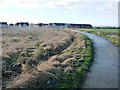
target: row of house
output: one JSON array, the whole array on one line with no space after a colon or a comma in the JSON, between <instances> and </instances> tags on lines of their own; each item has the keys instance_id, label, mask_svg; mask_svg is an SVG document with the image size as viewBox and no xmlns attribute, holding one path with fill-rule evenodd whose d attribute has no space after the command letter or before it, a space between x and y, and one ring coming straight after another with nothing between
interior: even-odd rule
<instances>
[{"instance_id":1,"label":"row of house","mask_svg":"<svg viewBox=\"0 0 120 90\"><path fill-rule=\"evenodd\" d=\"M23 26L21 27L25 26L29 26L29 23L27 22L18 22L14 24L10 23L9 25L7 22L0 22L0 27L12 26L10 27L15 26Z\"/></svg>"},{"instance_id":2,"label":"row of house","mask_svg":"<svg viewBox=\"0 0 120 90\"><path fill-rule=\"evenodd\" d=\"M92 28L92 25L90 24L79 24L65 23L51 23L45 24L47 23L42 23L32 24L34 23L29 24L28 22L18 22L14 24L10 23L12 24L7 24L7 22L0 22L0 27L5 26L11 26L9 27L16 26L23 26L21 27L29 26L33 26L31 27L36 26L40 26L38 27L45 26L55 26L62 27L75 28Z\"/></svg>"},{"instance_id":3,"label":"row of house","mask_svg":"<svg viewBox=\"0 0 120 90\"><path fill-rule=\"evenodd\" d=\"M55 26L62 27L75 28L92 28L92 25L90 24L77 24L65 23L49 23L47 24L41 23L36 24L39 26Z\"/></svg>"},{"instance_id":4,"label":"row of house","mask_svg":"<svg viewBox=\"0 0 120 90\"><path fill-rule=\"evenodd\" d=\"M0 22L0 27L8 26L7 22Z\"/></svg>"}]
</instances>

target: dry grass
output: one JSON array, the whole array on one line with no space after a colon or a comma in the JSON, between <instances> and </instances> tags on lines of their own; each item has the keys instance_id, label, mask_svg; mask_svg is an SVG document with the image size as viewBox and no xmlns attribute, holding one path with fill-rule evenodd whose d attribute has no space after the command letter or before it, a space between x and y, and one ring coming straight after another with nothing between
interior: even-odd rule
<instances>
[{"instance_id":1,"label":"dry grass","mask_svg":"<svg viewBox=\"0 0 120 90\"><path fill-rule=\"evenodd\" d=\"M14 51L17 48L25 48L34 47L35 45L38 46L40 45L45 46L49 45L53 46L57 45L57 44L62 42L70 37L70 35L69 34L58 29L59 30L57 30L53 28L41 28L33 27L35 28L29 27L31 28L27 27L29 28L23 28L17 27L19 28L8 28L4 30L2 30L2 36L3 42L2 40L3 46L3 55L7 53L8 52Z\"/></svg>"},{"instance_id":2,"label":"dry grass","mask_svg":"<svg viewBox=\"0 0 120 90\"><path fill-rule=\"evenodd\" d=\"M73 72L78 68L74 67L70 67L74 65L76 61L81 60L82 57L85 52L85 40L82 35L72 32L64 30L54 28L50 28L44 27L45 28L39 27L27 27L23 28L19 27L14 27L12 28L7 28L3 30L2 35L3 40L2 42L3 56L2 54L3 62L3 83L4 87L15 87L13 88L20 87L45 87L52 83L57 82L68 72ZM16 69L20 68L21 69L18 73L18 71L12 71L12 67L13 68L15 69L15 65L16 65ZM8 75L7 71L11 71L12 72ZM81 54L79 53L82 52Z\"/></svg>"}]
</instances>

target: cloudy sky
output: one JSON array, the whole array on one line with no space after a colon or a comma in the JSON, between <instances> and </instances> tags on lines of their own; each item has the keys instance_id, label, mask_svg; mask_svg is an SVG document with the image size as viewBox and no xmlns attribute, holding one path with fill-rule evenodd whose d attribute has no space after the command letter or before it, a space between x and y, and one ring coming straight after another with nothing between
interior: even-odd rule
<instances>
[{"instance_id":1,"label":"cloudy sky","mask_svg":"<svg viewBox=\"0 0 120 90\"><path fill-rule=\"evenodd\" d=\"M94 26L118 26L118 1L120 0L0 0L0 21L6 21L9 23L14 23L20 21L27 21L31 23L35 23L42 22L46 23L51 22L56 22L75 23L83 23L87 24L89 23L93 25Z\"/></svg>"}]
</instances>

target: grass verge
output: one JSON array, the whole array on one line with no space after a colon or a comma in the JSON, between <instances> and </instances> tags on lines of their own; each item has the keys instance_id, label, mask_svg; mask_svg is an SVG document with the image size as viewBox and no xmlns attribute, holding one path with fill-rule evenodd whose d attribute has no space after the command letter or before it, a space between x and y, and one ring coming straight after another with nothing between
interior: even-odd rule
<instances>
[{"instance_id":1,"label":"grass verge","mask_svg":"<svg viewBox=\"0 0 120 90\"><path fill-rule=\"evenodd\" d=\"M87 36L83 35L83 39L85 40L85 47L80 48L74 51L76 52L77 52L76 57L76 59L74 59L75 63L72 63L68 65L73 68L73 71L72 72L68 72L64 74L64 75L59 82L54 83L51 85L49 86L53 88L59 88L57 87L62 88L72 88L81 87L81 83L84 78L85 78L87 71L88 70L92 60L93 60L93 44L89 38ZM69 50L65 50L64 53L70 53L70 52ZM78 45L81 43L78 41L73 42L78 44L76 45ZM84 51L84 54L81 54L81 51ZM72 49L74 50L74 48L70 48L72 51ZM81 57L83 58L80 58Z\"/></svg>"},{"instance_id":2,"label":"grass verge","mask_svg":"<svg viewBox=\"0 0 120 90\"><path fill-rule=\"evenodd\" d=\"M103 36L102 37L107 39L108 40L113 44L116 46L120 46L120 44L119 40L120 40L119 36L118 29L96 29L98 30L94 29L90 29L92 30L80 30L83 31L90 33L95 34L99 36Z\"/></svg>"}]
</instances>

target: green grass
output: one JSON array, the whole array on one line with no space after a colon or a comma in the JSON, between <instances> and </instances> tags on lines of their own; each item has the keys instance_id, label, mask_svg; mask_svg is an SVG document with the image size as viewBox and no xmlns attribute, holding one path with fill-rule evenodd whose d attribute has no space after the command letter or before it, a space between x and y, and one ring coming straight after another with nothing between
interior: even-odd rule
<instances>
[{"instance_id":1,"label":"green grass","mask_svg":"<svg viewBox=\"0 0 120 90\"><path fill-rule=\"evenodd\" d=\"M118 33L118 29L94 29L94 32L96 30L97 31L109 33Z\"/></svg>"},{"instance_id":2,"label":"green grass","mask_svg":"<svg viewBox=\"0 0 120 90\"><path fill-rule=\"evenodd\" d=\"M85 29L81 30L81 31L85 32L83 31L90 33L98 35L103 37L104 38L105 38L110 41L111 41L111 43L117 46L120 46L120 42L118 41L120 38L118 37L119 31L118 29L86 29L84 30Z\"/></svg>"},{"instance_id":3,"label":"green grass","mask_svg":"<svg viewBox=\"0 0 120 90\"><path fill-rule=\"evenodd\" d=\"M55 88L59 88L57 87L62 88L72 88L81 87L82 84L81 83L82 80L84 79L87 72L87 70L88 70L92 60L93 60L93 44L90 39L86 36L84 35L83 37L86 42L86 45L84 49L82 48L82 51L85 50L85 54L83 54L83 56L82 60L80 59L76 60L75 64L72 64L69 66L74 67L76 68L74 72L69 72L65 73L65 74L60 81L60 82L53 83L50 87ZM76 51L76 52L81 55L81 49L79 50Z\"/></svg>"},{"instance_id":4,"label":"green grass","mask_svg":"<svg viewBox=\"0 0 120 90\"><path fill-rule=\"evenodd\" d=\"M99 32L112 33L116 33L116 34L120 31L117 29L86 29L84 30L93 31Z\"/></svg>"}]
</instances>

